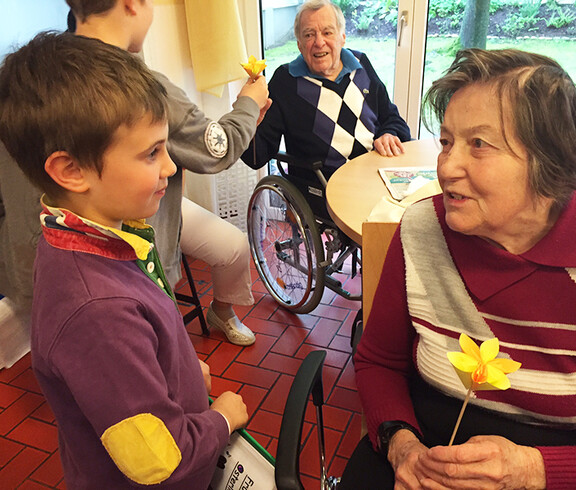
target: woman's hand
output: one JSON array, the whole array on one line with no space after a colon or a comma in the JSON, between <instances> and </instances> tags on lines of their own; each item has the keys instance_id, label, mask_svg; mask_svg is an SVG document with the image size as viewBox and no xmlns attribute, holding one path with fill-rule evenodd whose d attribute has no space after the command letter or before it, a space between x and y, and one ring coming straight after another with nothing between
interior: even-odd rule
<instances>
[{"instance_id":1,"label":"woman's hand","mask_svg":"<svg viewBox=\"0 0 576 490\"><path fill-rule=\"evenodd\" d=\"M416 468L420 454L429 450L420 442L413 432L406 430L399 430L392 438L389 445L388 454L388 460L394 469L395 475L395 490L414 489L420 489L419 479L422 476L416 473Z\"/></svg>"},{"instance_id":2,"label":"woman's hand","mask_svg":"<svg viewBox=\"0 0 576 490\"><path fill-rule=\"evenodd\" d=\"M543 489L546 485L544 463L540 452L535 448L517 445L500 436L475 436L464 444L450 447L438 446L420 454L414 471L421 476L420 485L426 489Z\"/></svg>"}]
</instances>

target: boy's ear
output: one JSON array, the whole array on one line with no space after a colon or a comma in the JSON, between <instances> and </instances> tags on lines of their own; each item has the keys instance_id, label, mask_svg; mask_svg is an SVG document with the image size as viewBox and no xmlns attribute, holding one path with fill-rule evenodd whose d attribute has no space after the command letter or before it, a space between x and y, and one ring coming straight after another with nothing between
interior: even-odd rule
<instances>
[{"instance_id":1,"label":"boy's ear","mask_svg":"<svg viewBox=\"0 0 576 490\"><path fill-rule=\"evenodd\" d=\"M142 0L121 0L124 4L125 9L129 14L134 15L136 14L136 8L135 4L136 2L140 2Z\"/></svg>"},{"instance_id":2,"label":"boy's ear","mask_svg":"<svg viewBox=\"0 0 576 490\"><path fill-rule=\"evenodd\" d=\"M51 154L47 159L44 166L45 170L54 181L63 188L69 191L77 193L83 193L89 189L89 182L85 177L86 169L80 167L77 162L68 152L62 151L58 151Z\"/></svg>"}]
</instances>

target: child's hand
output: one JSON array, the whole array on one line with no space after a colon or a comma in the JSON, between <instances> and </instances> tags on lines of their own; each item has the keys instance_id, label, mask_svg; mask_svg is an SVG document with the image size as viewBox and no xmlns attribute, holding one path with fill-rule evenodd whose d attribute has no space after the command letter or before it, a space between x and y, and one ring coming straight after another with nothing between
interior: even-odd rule
<instances>
[{"instance_id":1,"label":"child's hand","mask_svg":"<svg viewBox=\"0 0 576 490\"><path fill-rule=\"evenodd\" d=\"M241 396L232 392L228 391L223 393L214 401L210 407L210 409L217 411L225 417L230 425L230 429L232 432L237 429L244 427L248 421L248 414L246 405L245 405Z\"/></svg>"},{"instance_id":2,"label":"child's hand","mask_svg":"<svg viewBox=\"0 0 576 490\"><path fill-rule=\"evenodd\" d=\"M259 76L256 80L249 79L239 93L237 97L243 96L247 96L253 99L258 105L260 109L264 108L268 102L268 87L265 79L263 76Z\"/></svg>"},{"instance_id":3,"label":"child's hand","mask_svg":"<svg viewBox=\"0 0 576 490\"><path fill-rule=\"evenodd\" d=\"M210 394L211 388L211 382L210 367L204 362L200 360L199 361L204 379L204 383L206 387L207 393Z\"/></svg>"}]
</instances>

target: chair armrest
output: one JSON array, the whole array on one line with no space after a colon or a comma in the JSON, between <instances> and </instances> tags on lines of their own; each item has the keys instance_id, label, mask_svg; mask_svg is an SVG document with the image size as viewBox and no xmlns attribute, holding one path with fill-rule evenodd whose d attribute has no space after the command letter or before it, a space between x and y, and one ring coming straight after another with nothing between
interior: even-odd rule
<instances>
[{"instance_id":1,"label":"chair armrest","mask_svg":"<svg viewBox=\"0 0 576 490\"><path fill-rule=\"evenodd\" d=\"M310 395L313 395L313 402L316 407L323 405L322 367L327 352L320 350L310 352L303 361L292 384L286 403L281 425L278 443L275 470L275 479L278 490L304 490L299 473L299 460L302 431L306 409Z\"/></svg>"},{"instance_id":2,"label":"chair armrest","mask_svg":"<svg viewBox=\"0 0 576 490\"><path fill-rule=\"evenodd\" d=\"M323 161L315 161L311 162L296 157L283 151L279 151L274 158L279 162L289 163L288 164L302 169L311 170L317 175L321 183L326 187L326 179L322 171L323 165ZM282 175L286 178L287 176L282 166L283 165L278 165L279 170Z\"/></svg>"}]
</instances>

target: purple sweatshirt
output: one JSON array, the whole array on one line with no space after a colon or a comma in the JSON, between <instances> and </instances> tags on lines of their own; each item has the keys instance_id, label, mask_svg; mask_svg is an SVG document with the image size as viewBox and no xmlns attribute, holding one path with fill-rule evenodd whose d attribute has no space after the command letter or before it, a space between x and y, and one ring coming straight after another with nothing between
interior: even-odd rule
<instances>
[{"instance_id":1,"label":"purple sweatshirt","mask_svg":"<svg viewBox=\"0 0 576 490\"><path fill-rule=\"evenodd\" d=\"M40 240L36 259L32 332L32 363L35 374L57 419L60 451L67 487L76 489L129 488L145 484L147 488L204 489L208 487L219 455L228 441L227 423L222 415L209 409L208 399L199 362L170 290L161 288L163 275L154 248L146 238L153 235L151 228L135 223L137 230L131 230L130 244L110 230L93 225L70 213L49 208L43 216L43 236Z\"/></svg>"}]
</instances>

